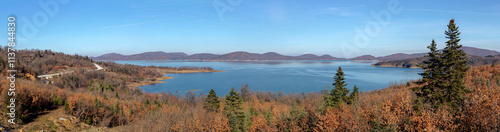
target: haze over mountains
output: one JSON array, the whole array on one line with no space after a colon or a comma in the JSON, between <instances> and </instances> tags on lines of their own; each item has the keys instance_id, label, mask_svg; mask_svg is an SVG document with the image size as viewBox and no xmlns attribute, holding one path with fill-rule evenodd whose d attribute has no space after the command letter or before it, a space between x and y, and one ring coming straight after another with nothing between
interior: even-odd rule
<instances>
[{"instance_id":1,"label":"haze over mountains","mask_svg":"<svg viewBox=\"0 0 500 132\"><path fill-rule=\"evenodd\" d=\"M412 54L398 53L385 56L377 57L370 55L364 55L353 58L341 58L333 57L329 55L322 55L320 56L312 54L305 54L297 56L292 56L284 55L277 53L273 52L269 52L262 54L239 51L220 55L208 53L200 53L189 55L182 52L172 52L168 53L160 51L155 52L146 52L138 54L128 55L124 55L116 53L110 53L95 57L91 57L92 59L97 60L188 60L211 61L246 61L269 60L368 60L389 61L423 57L426 53L416 53ZM491 50L464 46L462 49L469 55L479 56L498 55L500 54L500 52Z\"/></svg>"},{"instance_id":2,"label":"haze over mountains","mask_svg":"<svg viewBox=\"0 0 500 132\"><path fill-rule=\"evenodd\" d=\"M201 53L190 55L180 52L174 52L168 53L159 51L157 52L147 52L138 54L130 55L123 55L115 53L111 53L102 55L97 57L91 57L95 60L190 60L213 61L243 61L266 60L345 60L342 58L336 58L329 55L325 55L319 56L312 54L306 54L298 56L288 56L273 52L263 53L265 54L252 53L241 51L233 52L221 55L214 54L208 53Z\"/></svg>"}]
</instances>

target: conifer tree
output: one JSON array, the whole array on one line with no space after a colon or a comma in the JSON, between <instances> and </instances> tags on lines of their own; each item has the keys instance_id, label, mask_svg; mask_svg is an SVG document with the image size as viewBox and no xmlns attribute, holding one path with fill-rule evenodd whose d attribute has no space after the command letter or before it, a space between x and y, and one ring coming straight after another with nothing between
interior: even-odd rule
<instances>
[{"instance_id":1,"label":"conifer tree","mask_svg":"<svg viewBox=\"0 0 500 132\"><path fill-rule=\"evenodd\" d=\"M327 107L332 107L334 106L332 94L330 91L331 90L328 88L331 88L327 86L327 88L325 92L324 91L324 96L323 100L324 100L326 108ZM334 90L333 88L332 91Z\"/></svg>"},{"instance_id":2,"label":"conifer tree","mask_svg":"<svg viewBox=\"0 0 500 132\"><path fill-rule=\"evenodd\" d=\"M345 81L345 77L344 72L343 72L341 67L338 68L336 75L335 73L334 80L335 82L332 84L334 87L329 94L324 97L325 102L327 107L330 107L337 106L342 102L350 102L350 100L348 96L347 95L349 94L349 90L346 88L347 84Z\"/></svg>"},{"instance_id":3,"label":"conifer tree","mask_svg":"<svg viewBox=\"0 0 500 132\"><path fill-rule=\"evenodd\" d=\"M424 86L412 89L416 94L418 98L416 101L423 103L428 103L435 107L442 105L448 105L455 109L456 109L463 105L465 98L465 93L470 91L466 88L465 88L463 80L465 76L465 72L468 70L466 57L466 53L460 49L463 45L459 44L460 39L459 37L460 33L452 18L448 25L448 30L445 31L446 38L449 39L446 43L446 47L444 48L442 53L438 53L434 39L429 47L430 51L426 56L430 59L423 61L424 65L419 66L424 69L424 72L419 74L422 76L422 81L418 82L420 84L424 84Z\"/></svg>"},{"instance_id":4,"label":"conifer tree","mask_svg":"<svg viewBox=\"0 0 500 132\"><path fill-rule=\"evenodd\" d=\"M235 91L234 87L233 87L225 99L224 111L229 120L229 123L232 129L232 131L244 131L244 120L245 116L242 110L243 109L241 105L242 105L242 99L240 95Z\"/></svg>"},{"instance_id":5,"label":"conifer tree","mask_svg":"<svg viewBox=\"0 0 500 132\"><path fill-rule=\"evenodd\" d=\"M218 111L220 107L220 101L215 92L212 88L211 90L207 96L206 100L204 104L204 105L203 109L204 107L207 111L212 112L218 112Z\"/></svg>"},{"instance_id":6,"label":"conifer tree","mask_svg":"<svg viewBox=\"0 0 500 132\"><path fill-rule=\"evenodd\" d=\"M348 104L355 104L353 103L359 99L359 87L358 89L357 85L354 85L353 91L352 92L349 96L349 100L350 99Z\"/></svg>"},{"instance_id":7,"label":"conifer tree","mask_svg":"<svg viewBox=\"0 0 500 132\"><path fill-rule=\"evenodd\" d=\"M150 102L148 98L145 103L147 107L148 106L150 105Z\"/></svg>"},{"instance_id":8,"label":"conifer tree","mask_svg":"<svg viewBox=\"0 0 500 132\"><path fill-rule=\"evenodd\" d=\"M448 26L448 30L445 33L447 39L450 39L446 42L446 46L443 51L443 56L441 57L443 60L444 69L443 73L444 73L443 77L447 79L448 84L444 85L445 90L444 95L445 101L453 108L457 108L462 106L465 98L465 94L470 91L464 86L464 81L463 81L466 72L469 68L467 66L466 53L460 49L463 46L458 42L462 39L459 38L460 33L458 29L459 27L454 23L454 19L451 19Z\"/></svg>"},{"instance_id":9,"label":"conifer tree","mask_svg":"<svg viewBox=\"0 0 500 132\"><path fill-rule=\"evenodd\" d=\"M331 84L334 85L334 88L339 90L343 96L347 95L349 92L349 90L344 87L348 85L347 84L345 81L345 76L344 72L343 72L341 67L339 67L335 76L334 77L335 83Z\"/></svg>"},{"instance_id":10,"label":"conifer tree","mask_svg":"<svg viewBox=\"0 0 500 132\"><path fill-rule=\"evenodd\" d=\"M418 74L422 76L422 81L417 82L417 84L425 84L421 87L417 87L412 89L417 96L417 103L429 103L433 105L433 106L437 106L442 103L443 99L442 93L444 89L440 87L443 86L447 83L444 79L442 75L444 66L443 65L442 54L437 51L436 44L433 38L432 43L427 47L431 51L424 57L428 57L428 60L423 61L423 65L419 65L425 72Z\"/></svg>"}]
</instances>

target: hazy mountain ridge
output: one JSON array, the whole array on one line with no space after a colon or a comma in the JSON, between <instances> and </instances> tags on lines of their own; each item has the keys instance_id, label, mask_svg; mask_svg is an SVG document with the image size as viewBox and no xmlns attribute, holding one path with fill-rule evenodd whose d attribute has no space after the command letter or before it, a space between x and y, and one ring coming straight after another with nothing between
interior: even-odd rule
<instances>
[{"instance_id":1,"label":"hazy mountain ridge","mask_svg":"<svg viewBox=\"0 0 500 132\"><path fill-rule=\"evenodd\" d=\"M244 52L246 51L238 51L220 55L208 53L201 53L189 55L181 52L176 52L168 53L160 51L156 52L147 52L138 54L128 55L123 55L116 53L103 54L103 55L96 57L91 57L92 59L97 60L191 60L214 61L230 61L263 60L344 60L346 59L333 57L329 55L325 55L319 56L312 54L307 54L296 56L290 56L284 55L274 52L268 52L263 54Z\"/></svg>"},{"instance_id":2,"label":"hazy mountain ridge","mask_svg":"<svg viewBox=\"0 0 500 132\"><path fill-rule=\"evenodd\" d=\"M486 49L475 48L473 47L463 46L461 49L467 53L467 54L479 56L497 55L500 55L500 52L492 50Z\"/></svg>"},{"instance_id":3,"label":"hazy mountain ridge","mask_svg":"<svg viewBox=\"0 0 500 132\"><path fill-rule=\"evenodd\" d=\"M364 55L360 56L350 59L351 60L377 60L378 58L374 56L370 55Z\"/></svg>"},{"instance_id":4,"label":"hazy mountain ridge","mask_svg":"<svg viewBox=\"0 0 500 132\"><path fill-rule=\"evenodd\" d=\"M367 60L388 61L392 61L409 59L422 57L428 53L415 53L411 54L401 53L397 53L385 56L377 57L370 55L363 55L349 59L333 57L325 54L320 56L312 54L305 54L297 56L292 56L284 55L274 52L268 52L263 54L244 52L246 51L238 51L220 55L216 54L206 53L200 53L189 55L182 52L172 52L168 53L161 51L155 52L146 52L138 54L128 55L124 55L116 53L112 53L104 54L100 56L91 58L95 60L189 60L212 61L247 61L270 60ZM464 46L462 49L469 55L477 56L500 55L500 52L492 50L484 49L477 48Z\"/></svg>"}]
</instances>

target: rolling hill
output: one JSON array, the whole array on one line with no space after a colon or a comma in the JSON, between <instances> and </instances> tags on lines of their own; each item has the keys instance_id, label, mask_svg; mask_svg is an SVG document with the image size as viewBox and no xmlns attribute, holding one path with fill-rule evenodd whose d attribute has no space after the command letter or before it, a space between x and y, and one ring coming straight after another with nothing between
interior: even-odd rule
<instances>
[{"instance_id":1,"label":"rolling hill","mask_svg":"<svg viewBox=\"0 0 500 132\"><path fill-rule=\"evenodd\" d=\"M273 52L268 52L263 54L244 52L246 51L238 51L225 54L221 55L206 53L202 53L190 55L180 52L167 53L160 51L156 52L147 52L138 54L130 55L123 55L116 53L112 53L106 54L96 57L90 57L94 60L188 60L211 61L247 61L270 60L345 60L342 58L338 58L327 55L318 56L313 54L306 54L298 56L288 56Z\"/></svg>"},{"instance_id":2,"label":"rolling hill","mask_svg":"<svg viewBox=\"0 0 500 132\"><path fill-rule=\"evenodd\" d=\"M323 55L319 56L314 54L305 54L297 56L292 56L284 55L274 52L268 52L263 54L244 52L246 51L238 51L220 55L208 53L200 53L189 55L182 52L174 52L168 53L161 51L155 52L146 52L138 54L128 55L124 55L116 53L110 53L95 57L90 57L94 60L160 60L185 60L208 61L248 61L271 60L346 60L345 58L341 58L333 57L329 55ZM411 54L401 53L396 53L390 55L377 57L370 55L364 55L349 59L347 60L356 60L363 61L361 60L380 61L390 61L403 60L423 57L427 53L415 53ZM470 47L465 46L461 48L469 55L482 57L490 55L496 55L500 54L500 52L492 50Z\"/></svg>"}]
</instances>

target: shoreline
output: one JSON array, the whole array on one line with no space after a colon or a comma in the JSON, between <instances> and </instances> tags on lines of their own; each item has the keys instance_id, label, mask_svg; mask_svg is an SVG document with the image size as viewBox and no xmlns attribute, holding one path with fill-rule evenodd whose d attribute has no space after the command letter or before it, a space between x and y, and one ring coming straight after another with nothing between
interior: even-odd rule
<instances>
[{"instance_id":1,"label":"shoreline","mask_svg":"<svg viewBox=\"0 0 500 132\"><path fill-rule=\"evenodd\" d=\"M165 76L168 74L177 74L194 73L201 73L218 72L225 72L227 71L215 70L186 70L180 71L166 70L162 70L161 73L166 74L162 76L157 78L154 78L154 80L151 80L151 78L147 79L144 80L136 83L133 83L127 84L127 87L131 89L135 89L141 86L156 84L161 83L165 83L164 79L165 80L172 79L175 77Z\"/></svg>"},{"instance_id":2,"label":"shoreline","mask_svg":"<svg viewBox=\"0 0 500 132\"><path fill-rule=\"evenodd\" d=\"M421 67L410 66L410 67L393 65L377 65L371 64L371 66L378 67L384 67L399 68L404 68L417 69Z\"/></svg>"},{"instance_id":3,"label":"shoreline","mask_svg":"<svg viewBox=\"0 0 500 132\"><path fill-rule=\"evenodd\" d=\"M185 70L179 71L175 70L159 69L160 72L164 74L176 74L191 73L203 73L218 72L225 72L227 71L215 70Z\"/></svg>"},{"instance_id":4,"label":"shoreline","mask_svg":"<svg viewBox=\"0 0 500 132\"><path fill-rule=\"evenodd\" d=\"M136 83L132 83L128 84L127 85L128 88L132 89L139 88L137 87L148 85L160 83L166 83L162 80L172 79L173 77L166 76L163 76L158 78L153 78L155 79L154 81L150 80L144 80Z\"/></svg>"}]
</instances>

